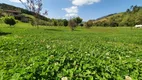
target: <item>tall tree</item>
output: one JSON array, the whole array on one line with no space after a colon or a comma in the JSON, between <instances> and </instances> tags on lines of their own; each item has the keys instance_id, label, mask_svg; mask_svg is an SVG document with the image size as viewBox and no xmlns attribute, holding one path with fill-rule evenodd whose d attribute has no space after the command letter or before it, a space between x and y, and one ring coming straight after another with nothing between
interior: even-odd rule
<instances>
[{"instance_id":1,"label":"tall tree","mask_svg":"<svg viewBox=\"0 0 142 80\"><path fill-rule=\"evenodd\" d=\"M22 0L19 0L26 8L28 11L34 12L34 14L36 18L36 24L34 25L38 26L38 24L39 20L38 20L41 10L42 12L42 7L43 3L42 5L42 0L27 0L25 4ZM45 13L42 14L46 15L48 14L48 13L46 10Z\"/></svg>"}]
</instances>

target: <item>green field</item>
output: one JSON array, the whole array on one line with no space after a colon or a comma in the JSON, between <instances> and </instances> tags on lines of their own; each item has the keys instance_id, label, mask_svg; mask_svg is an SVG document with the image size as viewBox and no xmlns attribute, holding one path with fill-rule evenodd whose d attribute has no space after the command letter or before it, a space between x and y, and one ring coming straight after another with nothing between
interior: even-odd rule
<instances>
[{"instance_id":1,"label":"green field","mask_svg":"<svg viewBox=\"0 0 142 80\"><path fill-rule=\"evenodd\" d=\"M124 80L126 76L130 76L134 80L142 80L142 29L130 28L122 27L116 28L106 27L95 27L88 29L78 27L75 31L70 31L69 27L40 27L39 29L32 27L28 24L18 24L14 27L9 27L5 25L0 24L0 32L1 30L0 37L0 80L57 80L61 80L61 78L66 77L70 80Z\"/></svg>"}]
</instances>

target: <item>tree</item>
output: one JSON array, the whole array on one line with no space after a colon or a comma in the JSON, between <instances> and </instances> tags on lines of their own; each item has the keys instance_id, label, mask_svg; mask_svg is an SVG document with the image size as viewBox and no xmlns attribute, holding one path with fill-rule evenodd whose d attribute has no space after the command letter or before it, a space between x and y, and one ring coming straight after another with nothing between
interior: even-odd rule
<instances>
[{"instance_id":1,"label":"tree","mask_svg":"<svg viewBox=\"0 0 142 80\"><path fill-rule=\"evenodd\" d=\"M27 0L27 2L25 3L21 1L23 0L19 0L26 8L28 11L34 12L34 14L37 20L36 19L36 24L34 25L38 26L38 24L39 20L38 20L40 13L42 9L42 4L43 6L42 1L43 0ZM43 12L44 15L48 15L48 12L46 10L44 14Z\"/></svg>"},{"instance_id":2,"label":"tree","mask_svg":"<svg viewBox=\"0 0 142 80\"><path fill-rule=\"evenodd\" d=\"M58 23L56 19L52 19L52 20L53 25L51 26L58 26Z\"/></svg>"},{"instance_id":3,"label":"tree","mask_svg":"<svg viewBox=\"0 0 142 80\"><path fill-rule=\"evenodd\" d=\"M73 31L77 25L76 21L74 20L76 19L70 19L68 23L68 25L71 29Z\"/></svg>"},{"instance_id":4,"label":"tree","mask_svg":"<svg viewBox=\"0 0 142 80\"><path fill-rule=\"evenodd\" d=\"M130 9L127 9L126 12L129 13L131 12Z\"/></svg>"},{"instance_id":5,"label":"tree","mask_svg":"<svg viewBox=\"0 0 142 80\"><path fill-rule=\"evenodd\" d=\"M65 27L68 26L68 20L64 19L63 22Z\"/></svg>"},{"instance_id":6,"label":"tree","mask_svg":"<svg viewBox=\"0 0 142 80\"><path fill-rule=\"evenodd\" d=\"M78 26L82 21L83 19L79 17L74 18L74 19L76 22Z\"/></svg>"},{"instance_id":7,"label":"tree","mask_svg":"<svg viewBox=\"0 0 142 80\"><path fill-rule=\"evenodd\" d=\"M133 7L133 11L134 13L139 11L140 8L136 5Z\"/></svg>"},{"instance_id":8,"label":"tree","mask_svg":"<svg viewBox=\"0 0 142 80\"><path fill-rule=\"evenodd\" d=\"M4 20L5 23L11 26L16 24L16 22L14 18L10 17L6 17Z\"/></svg>"},{"instance_id":9,"label":"tree","mask_svg":"<svg viewBox=\"0 0 142 80\"><path fill-rule=\"evenodd\" d=\"M132 5L131 4L130 10L132 11L134 6Z\"/></svg>"},{"instance_id":10,"label":"tree","mask_svg":"<svg viewBox=\"0 0 142 80\"><path fill-rule=\"evenodd\" d=\"M61 19L57 19L57 26L63 26L64 24L63 20Z\"/></svg>"}]
</instances>

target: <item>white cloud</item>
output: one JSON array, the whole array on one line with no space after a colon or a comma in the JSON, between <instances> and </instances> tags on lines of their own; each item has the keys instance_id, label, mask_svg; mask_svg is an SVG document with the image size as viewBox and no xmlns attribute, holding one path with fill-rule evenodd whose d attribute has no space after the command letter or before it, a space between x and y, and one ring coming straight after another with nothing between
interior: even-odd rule
<instances>
[{"instance_id":1,"label":"white cloud","mask_svg":"<svg viewBox=\"0 0 142 80\"><path fill-rule=\"evenodd\" d=\"M65 8L61 9L64 10L68 13L64 16L69 17L74 17L78 16L78 7L81 6L85 5L89 5L100 2L102 0L71 0L73 5L73 6L69 8Z\"/></svg>"},{"instance_id":2,"label":"white cloud","mask_svg":"<svg viewBox=\"0 0 142 80\"><path fill-rule=\"evenodd\" d=\"M68 18L74 17L77 17L79 15L76 13L69 13L64 16Z\"/></svg>"},{"instance_id":3,"label":"white cloud","mask_svg":"<svg viewBox=\"0 0 142 80\"><path fill-rule=\"evenodd\" d=\"M78 13L78 7L77 6L73 6L69 8L63 8L63 10L64 10L68 13Z\"/></svg>"},{"instance_id":4,"label":"white cloud","mask_svg":"<svg viewBox=\"0 0 142 80\"><path fill-rule=\"evenodd\" d=\"M20 1L18 0L8 0L11 2L20 3ZM25 3L27 0L21 0Z\"/></svg>"},{"instance_id":5,"label":"white cloud","mask_svg":"<svg viewBox=\"0 0 142 80\"><path fill-rule=\"evenodd\" d=\"M99 0L72 0L72 4L77 6L88 5L95 3L97 3L101 1Z\"/></svg>"},{"instance_id":6,"label":"white cloud","mask_svg":"<svg viewBox=\"0 0 142 80\"><path fill-rule=\"evenodd\" d=\"M73 6L69 8L65 8L61 9L64 10L68 13L64 16L69 17L76 17L78 13L78 7L77 6Z\"/></svg>"}]
</instances>

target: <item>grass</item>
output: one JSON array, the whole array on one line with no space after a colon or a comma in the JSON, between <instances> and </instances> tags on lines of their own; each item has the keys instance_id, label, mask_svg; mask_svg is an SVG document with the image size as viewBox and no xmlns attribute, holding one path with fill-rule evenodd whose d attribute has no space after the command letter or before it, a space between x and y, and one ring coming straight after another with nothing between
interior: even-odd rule
<instances>
[{"instance_id":1,"label":"grass","mask_svg":"<svg viewBox=\"0 0 142 80\"><path fill-rule=\"evenodd\" d=\"M0 35L0 80L7 80L11 79L16 80L32 79L48 80L46 79L53 80L59 80L64 77L66 77L70 80L85 80L83 79L90 80L123 80L125 76L129 76L135 80L142 80L142 29L137 29L133 28L133 29L125 27L109 28L111 27L95 27L88 29L78 28L74 31L70 31L68 27L42 27L38 29L27 24L23 24L19 23L15 27L11 28L3 24L0 28L3 33L9 33L4 35Z\"/></svg>"}]
</instances>

